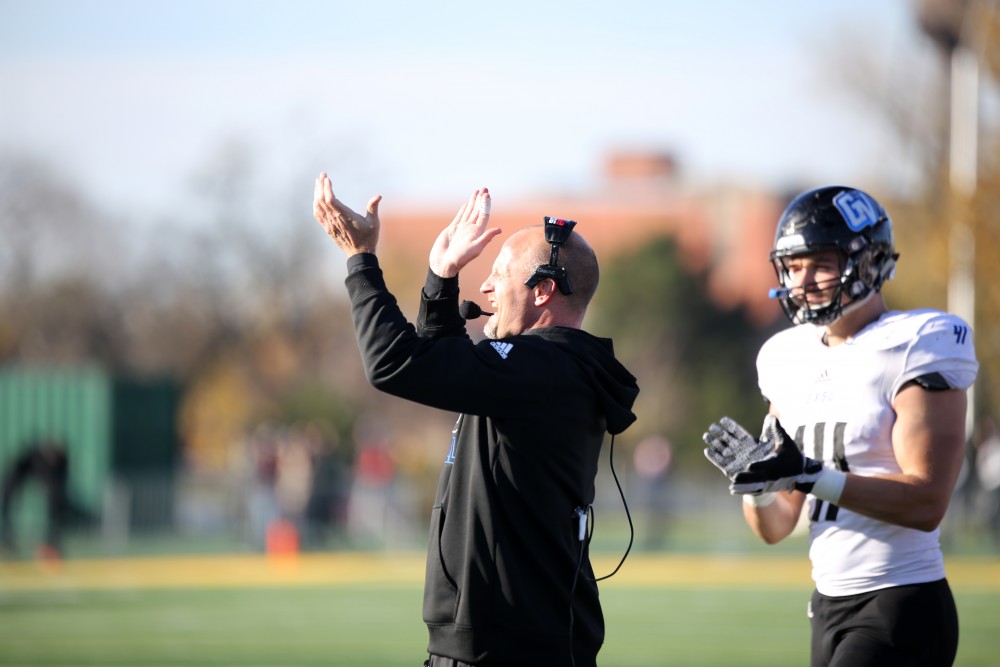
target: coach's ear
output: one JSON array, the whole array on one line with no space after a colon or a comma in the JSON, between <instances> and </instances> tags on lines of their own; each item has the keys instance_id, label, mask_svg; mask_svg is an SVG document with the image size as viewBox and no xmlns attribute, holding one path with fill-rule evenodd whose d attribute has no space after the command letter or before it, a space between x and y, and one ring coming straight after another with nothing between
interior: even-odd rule
<instances>
[{"instance_id":1,"label":"coach's ear","mask_svg":"<svg viewBox=\"0 0 1000 667\"><path fill-rule=\"evenodd\" d=\"M545 278L537 283L532 289L534 294L534 305L539 308L549 303L556 289L556 284L554 280L550 278Z\"/></svg>"}]
</instances>

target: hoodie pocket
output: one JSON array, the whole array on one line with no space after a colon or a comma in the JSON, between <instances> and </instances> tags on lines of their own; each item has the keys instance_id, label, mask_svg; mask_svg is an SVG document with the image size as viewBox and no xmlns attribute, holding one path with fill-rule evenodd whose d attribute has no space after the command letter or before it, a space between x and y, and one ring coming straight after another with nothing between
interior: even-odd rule
<instances>
[{"instance_id":1,"label":"hoodie pocket","mask_svg":"<svg viewBox=\"0 0 1000 667\"><path fill-rule=\"evenodd\" d=\"M444 559L442 540L445 518L444 507L434 506L431 513L429 544L426 564L424 601L423 606L423 620L429 624L450 624L455 623L459 597L458 587L450 573Z\"/></svg>"}]
</instances>

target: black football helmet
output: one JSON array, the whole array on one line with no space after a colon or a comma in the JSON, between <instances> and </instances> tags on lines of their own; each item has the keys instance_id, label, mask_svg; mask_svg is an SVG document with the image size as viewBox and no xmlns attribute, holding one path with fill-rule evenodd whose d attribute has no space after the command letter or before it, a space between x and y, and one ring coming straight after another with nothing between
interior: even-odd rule
<instances>
[{"instance_id":1,"label":"black football helmet","mask_svg":"<svg viewBox=\"0 0 1000 667\"><path fill-rule=\"evenodd\" d=\"M861 190L844 186L827 186L802 193L791 202L779 220L770 257L782 287L770 290L770 298L778 298L786 315L793 323L830 324L840 317L845 309L879 291L885 280L893 276L898 253L894 250L892 223L884 208L872 197ZM837 285L818 285L819 290L834 287L831 300L821 305L808 304L801 287L793 290L786 262L790 258L829 250L839 250L841 271Z\"/></svg>"}]
</instances>

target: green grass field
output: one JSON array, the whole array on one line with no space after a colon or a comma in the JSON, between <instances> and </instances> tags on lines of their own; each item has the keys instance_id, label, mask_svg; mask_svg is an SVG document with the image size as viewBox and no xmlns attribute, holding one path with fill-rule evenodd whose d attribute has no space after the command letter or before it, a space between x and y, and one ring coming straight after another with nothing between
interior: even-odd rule
<instances>
[{"instance_id":1,"label":"green grass field","mask_svg":"<svg viewBox=\"0 0 1000 667\"><path fill-rule=\"evenodd\" d=\"M356 554L303 556L289 563L258 557L185 557L66 562L56 571L43 571L31 562L0 564L0 665L136 667L228 666L342 666L417 667L425 657L426 633L420 620L422 557ZM603 667L649 667L667 665L690 667L744 667L807 664L809 630L804 608L811 588L801 559L777 557L639 556L629 561L620 575L601 586L608 637L599 659ZM961 616L962 635L957 665L964 667L1000 667L1000 565L995 558L951 559L949 569Z\"/></svg>"}]
</instances>

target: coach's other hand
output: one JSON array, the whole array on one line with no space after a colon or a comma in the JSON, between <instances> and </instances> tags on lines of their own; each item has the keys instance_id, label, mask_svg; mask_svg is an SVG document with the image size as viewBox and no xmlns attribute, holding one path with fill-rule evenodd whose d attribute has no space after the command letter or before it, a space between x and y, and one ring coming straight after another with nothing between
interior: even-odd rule
<instances>
[{"instance_id":1,"label":"coach's other hand","mask_svg":"<svg viewBox=\"0 0 1000 667\"><path fill-rule=\"evenodd\" d=\"M316 180L314 191L314 216L333 240L349 257L359 253L374 253L379 239L380 225L378 211L381 195L377 195L369 201L366 215L362 216L345 205L335 197L329 177L323 171Z\"/></svg>"}]
</instances>

